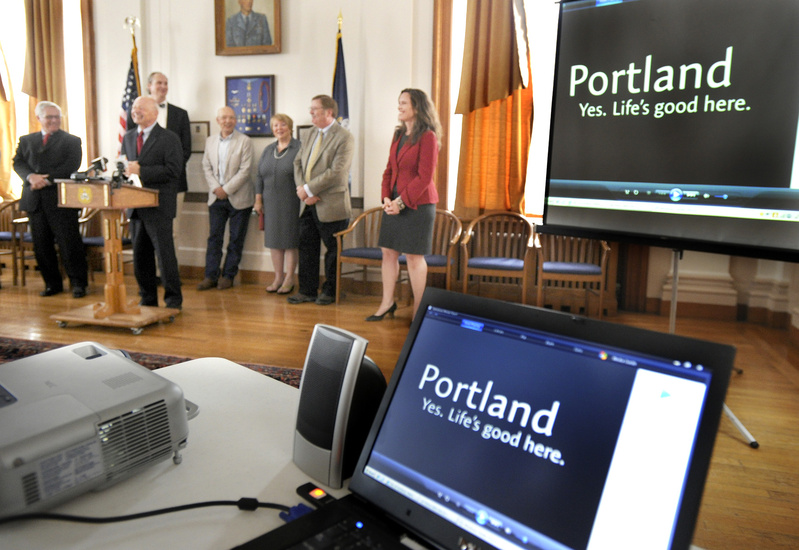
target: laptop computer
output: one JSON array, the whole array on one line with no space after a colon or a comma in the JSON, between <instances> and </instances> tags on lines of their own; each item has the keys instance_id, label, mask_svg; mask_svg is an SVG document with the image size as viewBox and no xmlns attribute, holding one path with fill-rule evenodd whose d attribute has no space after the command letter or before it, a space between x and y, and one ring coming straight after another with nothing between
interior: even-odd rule
<instances>
[{"instance_id":1,"label":"laptop computer","mask_svg":"<svg viewBox=\"0 0 799 550\"><path fill-rule=\"evenodd\" d=\"M689 548L735 354L733 347L546 310L430 288L426 290L350 484L351 494L247 543L239 548L316 548L316 533L349 527L385 548L425 547L452 549L502 549Z\"/></svg>"}]
</instances>

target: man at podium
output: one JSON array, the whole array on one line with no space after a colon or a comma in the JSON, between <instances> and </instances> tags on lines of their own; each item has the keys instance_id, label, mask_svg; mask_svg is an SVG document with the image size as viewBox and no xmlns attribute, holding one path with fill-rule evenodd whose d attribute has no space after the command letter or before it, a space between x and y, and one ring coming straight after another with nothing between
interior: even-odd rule
<instances>
[{"instance_id":1,"label":"man at podium","mask_svg":"<svg viewBox=\"0 0 799 550\"><path fill-rule=\"evenodd\" d=\"M130 217L134 259L134 270L143 306L158 306L157 288L158 284L155 256L158 255L164 292L164 300L168 308L181 309L182 303L181 284L173 237L173 223L176 213L177 190L183 162L182 147L178 136L157 124L158 107L154 99L143 95L135 100L131 109L131 115L137 127L127 132L123 139L121 153L127 157L128 165L124 175L138 174L144 188L159 190L159 206L133 209Z\"/></svg>"}]
</instances>

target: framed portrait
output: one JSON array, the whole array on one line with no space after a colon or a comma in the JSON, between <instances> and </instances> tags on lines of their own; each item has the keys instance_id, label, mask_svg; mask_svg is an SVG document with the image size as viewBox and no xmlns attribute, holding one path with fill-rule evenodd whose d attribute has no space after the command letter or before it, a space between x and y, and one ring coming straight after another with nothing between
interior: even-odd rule
<instances>
[{"instance_id":1,"label":"framed portrait","mask_svg":"<svg viewBox=\"0 0 799 550\"><path fill-rule=\"evenodd\" d=\"M296 139L303 141L307 138L309 131L315 127L312 125L298 125L294 128L296 128Z\"/></svg>"},{"instance_id":2,"label":"framed portrait","mask_svg":"<svg viewBox=\"0 0 799 550\"><path fill-rule=\"evenodd\" d=\"M215 0L215 21L216 55L245 55L281 53L281 19L280 14L281 0Z\"/></svg>"},{"instance_id":3,"label":"framed portrait","mask_svg":"<svg viewBox=\"0 0 799 550\"><path fill-rule=\"evenodd\" d=\"M274 112L274 90L275 78L273 74L264 76L233 76L225 78L225 104L233 109L237 117L236 130L251 137L273 137L270 120Z\"/></svg>"},{"instance_id":4,"label":"framed portrait","mask_svg":"<svg viewBox=\"0 0 799 550\"><path fill-rule=\"evenodd\" d=\"M190 122L191 136L191 153L204 153L206 140L210 135L210 121L196 121Z\"/></svg>"}]
</instances>

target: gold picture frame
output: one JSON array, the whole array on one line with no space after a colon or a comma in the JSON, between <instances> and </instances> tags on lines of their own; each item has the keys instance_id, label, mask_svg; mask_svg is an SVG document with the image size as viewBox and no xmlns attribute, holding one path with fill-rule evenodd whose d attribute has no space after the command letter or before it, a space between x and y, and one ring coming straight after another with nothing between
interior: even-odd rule
<instances>
[{"instance_id":1,"label":"gold picture frame","mask_svg":"<svg viewBox=\"0 0 799 550\"><path fill-rule=\"evenodd\" d=\"M241 55L272 54L281 52L281 0L215 0L215 21L216 55ZM246 8L250 8L246 24L243 15Z\"/></svg>"}]
</instances>

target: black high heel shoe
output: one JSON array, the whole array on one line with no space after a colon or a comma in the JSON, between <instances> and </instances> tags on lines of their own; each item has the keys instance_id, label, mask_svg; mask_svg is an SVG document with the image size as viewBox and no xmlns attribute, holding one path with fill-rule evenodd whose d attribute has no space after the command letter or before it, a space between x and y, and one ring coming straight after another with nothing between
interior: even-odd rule
<instances>
[{"instance_id":1,"label":"black high heel shoe","mask_svg":"<svg viewBox=\"0 0 799 550\"><path fill-rule=\"evenodd\" d=\"M372 315L364 319L368 322L382 321L385 316L388 315L393 319L397 306L395 301L387 311L380 315Z\"/></svg>"}]
</instances>

